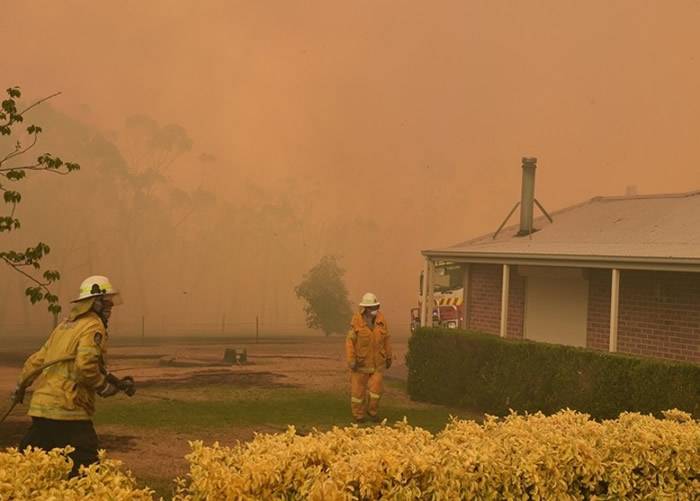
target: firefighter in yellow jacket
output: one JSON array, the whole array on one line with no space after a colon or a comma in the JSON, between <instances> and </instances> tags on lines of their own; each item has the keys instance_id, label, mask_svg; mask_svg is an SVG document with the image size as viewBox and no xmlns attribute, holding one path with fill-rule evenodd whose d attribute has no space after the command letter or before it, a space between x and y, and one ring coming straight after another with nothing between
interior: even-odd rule
<instances>
[{"instance_id":1,"label":"firefighter in yellow jacket","mask_svg":"<svg viewBox=\"0 0 700 501\"><path fill-rule=\"evenodd\" d=\"M354 420L362 423L367 417L374 422L379 421L378 410L379 400L383 392L383 376L384 370L390 368L392 361L392 353L389 334L383 314L379 309L381 305L373 293L365 293L359 305L361 310L352 317L351 328L346 339L346 352L348 365L351 371L351 408Z\"/></svg>"},{"instance_id":2,"label":"firefighter in yellow jacket","mask_svg":"<svg viewBox=\"0 0 700 501\"><path fill-rule=\"evenodd\" d=\"M28 445L46 450L69 445L76 449L69 455L74 463L72 475L77 474L80 466L96 462L98 443L92 420L95 409L95 395L108 398L121 390L133 394L125 389L134 382L132 378L119 379L107 373L104 363L108 335L106 329L113 305L121 304L120 295L105 276L91 276L81 284L79 296L69 314L53 331L44 345L25 362L17 389L13 395L13 402L20 403L24 400L24 391L38 376L42 376L32 396L28 413L33 422L19 446L23 451Z\"/></svg>"}]
</instances>

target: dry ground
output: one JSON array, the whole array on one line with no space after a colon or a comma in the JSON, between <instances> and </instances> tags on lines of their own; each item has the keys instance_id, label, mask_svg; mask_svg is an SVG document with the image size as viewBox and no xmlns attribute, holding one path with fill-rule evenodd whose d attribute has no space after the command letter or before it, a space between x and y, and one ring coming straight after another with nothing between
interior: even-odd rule
<instances>
[{"instance_id":1,"label":"dry ground","mask_svg":"<svg viewBox=\"0 0 700 501\"><path fill-rule=\"evenodd\" d=\"M95 422L101 445L110 456L123 460L138 478L167 496L173 477L186 474L187 466L184 456L189 452L189 440L202 440L206 443L217 441L227 445L251 439L255 433L271 433L285 430L284 412L291 411L289 419L299 428L316 426L312 415L304 414L304 409L286 409L298 396L308 406L316 397L330 401L328 416L319 416L318 428L326 428L333 424L344 425L349 423L349 401L346 415L345 402L348 397L348 373L345 367L343 338L297 337L263 340L257 344L253 339L190 341L171 340L160 343L120 345L113 342L109 348L108 365L118 375L132 375L137 381L137 394L132 400L122 394L107 401L98 401L98 411ZM394 343L395 364L387 373L386 398L396 413L416 412L428 420L433 409L439 413L438 422L447 416L445 408L412 402L406 395L403 382L407 372L404 361L408 340L396 339ZM13 388L21 365L31 349L17 346L0 350L0 395L9 395ZM25 406L16 409L7 421L0 426L0 449L17 444L29 423ZM230 366L222 362L225 348L247 349L248 364ZM257 414L256 402L265 407L271 398L280 398L280 417L274 409ZM188 416L175 416L170 413L179 409L179 403L190 405L194 425L188 427ZM250 415L231 412L229 420L227 401L240 402L250 411ZM200 421L207 412L213 412L211 421ZM220 402L222 409L209 406L213 401ZM308 411L322 413L324 409L321 403L321 409ZM155 416L147 412L150 407L154 408Z\"/></svg>"}]
</instances>

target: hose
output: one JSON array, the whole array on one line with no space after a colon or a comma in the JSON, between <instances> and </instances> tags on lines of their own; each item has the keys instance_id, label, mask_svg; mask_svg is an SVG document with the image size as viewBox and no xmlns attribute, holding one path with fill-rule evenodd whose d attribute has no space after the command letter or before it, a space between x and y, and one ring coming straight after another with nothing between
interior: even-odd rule
<instances>
[{"instance_id":1,"label":"hose","mask_svg":"<svg viewBox=\"0 0 700 501\"><path fill-rule=\"evenodd\" d=\"M64 357L43 364L31 372L21 380L17 387L17 393L24 392L28 386L30 386L34 379L40 375L45 369L58 363L75 360L76 356L70 356ZM17 400L13 399L13 402L5 414L0 419L0 423L1 425L11 413L17 404Z\"/></svg>"},{"instance_id":2,"label":"hose","mask_svg":"<svg viewBox=\"0 0 700 501\"><path fill-rule=\"evenodd\" d=\"M34 380L37 377L47 368L58 363L71 361L75 360L76 356L69 356L54 360L50 362L43 364L31 372L21 380L17 388L17 392L23 392ZM131 396L135 393L135 389L132 377L123 378L131 381L125 386L123 381L103 371L108 378L108 380L126 394ZM176 402L180 402L180 400L155 394L139 392L142 396L165 401ZM9 408L0 419L0 425L7 419L19 402L14 400ZM118 369L114 371L129 370L130 368Z\"/></svg>"}]
</instances>

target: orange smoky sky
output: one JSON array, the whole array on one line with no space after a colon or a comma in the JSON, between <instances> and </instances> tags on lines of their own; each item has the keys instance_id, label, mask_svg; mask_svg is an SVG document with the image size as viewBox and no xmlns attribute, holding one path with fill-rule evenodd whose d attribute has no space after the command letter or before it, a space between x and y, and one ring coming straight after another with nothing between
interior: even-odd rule
<instances>
[{"instance_id":1,"label":"orange smoky sky","mask_svg":"<svg viewBox=\"0 0 700 501\"><path fill-rule=\"evenodd\" d=\"M521 156L538 157L537 196L550 211L596 195L621 194L632 184L641 193L686 191L700 187L700 93L700 2L694 1L416 1L93 1L6 2L2 7L2 77L5 87L20 85L27 96L38 97L62 90L53 106L106 132L120 128L126 116L143 113L163 123L180 123L193 139L193 156L204 153L218 159L209 172L178 161L171 176L183 186L202 182L224 200L249 182L315 205L321 223L333 225L339 215L350 214L378 222L382 245L372 244L372 265L356 257L365 236L359 227L347 236L351 250L325 244L317 248L347 255L347 280L353 300L369 288L380 295L394 324L405 324L416 298L421 249L451 244L496 228L519 195ZM300 305L291 305L291 319L302 321ZM305 263L312 265L319 255L310 255Z\"/></svg>"}]
</instances>

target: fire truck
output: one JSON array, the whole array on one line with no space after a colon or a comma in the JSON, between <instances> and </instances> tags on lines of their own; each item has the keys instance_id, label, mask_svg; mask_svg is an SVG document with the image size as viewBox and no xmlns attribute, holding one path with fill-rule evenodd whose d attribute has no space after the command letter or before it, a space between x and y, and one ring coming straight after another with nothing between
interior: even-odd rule
<instances>
[{"instance_id":1,"label":"fire truck","mask_svg":"<svg viewBox=\"0 0 700 501\"><path fill-rule=\"evenodd\" d=\"M445 262L435 263L435 272L433 278L433 307L430 313L433 327L457 328L464 323L464 307L463 300L464 296L463 269L459 264ZM422 304L423 272L421 272L419 283L418 308L411 308L411 330L413 333L420 324L420 311Z\"/></svg>"}]
</instances>

